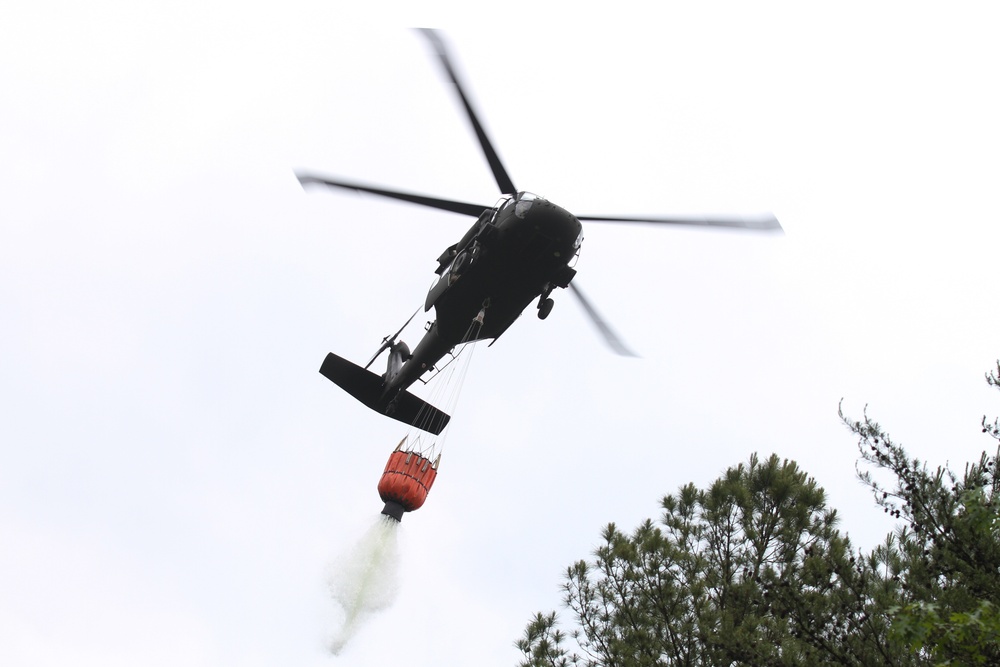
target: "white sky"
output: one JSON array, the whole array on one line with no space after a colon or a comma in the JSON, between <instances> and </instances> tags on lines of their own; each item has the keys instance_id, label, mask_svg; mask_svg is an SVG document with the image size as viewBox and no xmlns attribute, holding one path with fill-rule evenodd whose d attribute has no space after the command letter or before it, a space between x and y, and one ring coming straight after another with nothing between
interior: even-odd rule
<instances>
[{"instance_id":1,"label":"white sky","mask_svg":"<svg viewBox=\"0 0 1000 667\"><path fill-rule=\"evenodd\" d=\"M711 3L684 12L616 4L614 19L505 3L492 14L395 12L390 3L369 15L301 0L263 11L241 3L23 3L0 10L0 630L0 663L14 665L380 665L404 655L408 665L515 663L513 643L534 611L558 608L563 568L592 551L607 521L629 528L658 512L658 499L690 480L702 486L755 451L795 459L824 486L856 543L869 548L891 527L853 476L857 448L836 414L839 399L854 416L865 406L919 457L960 465L991 445L977 423L999 409L982 376L1000 353L995 287L1000 145L996 25L985 3L917 11L909 3L838 5L825 14L790 3L749 10ZM292 174L297 167L487 205L497 189L455 98L414 24L440 25L513 182L580 214L752 213L771 210L782 220L787 236L588 224L578 281L642 360L622 359L608 352L567 294L544 323L528 312L493 348L479 347L446 443L440 476L426 506L401 524L402 584L395 606L372 620L337 659L323 650L338 617L323 584L329 562L359 539L382 507L374 488L386 458L406 428L359 405L316 372L328 350L363 363L422 301L439 253L467 229L468 218L345 193L303 192Z\"/></svg>"}]
</instances>

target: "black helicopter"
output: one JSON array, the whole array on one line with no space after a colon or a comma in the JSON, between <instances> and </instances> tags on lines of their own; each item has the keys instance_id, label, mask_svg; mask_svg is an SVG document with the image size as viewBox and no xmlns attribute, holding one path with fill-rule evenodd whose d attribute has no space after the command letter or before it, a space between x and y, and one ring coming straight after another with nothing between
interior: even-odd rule
<instances>
[{"instance_id":1,"label":"black helicopter","mask_svg":"<svg viewBox=\"0 0 1000 667\"><path fill-rule=\"evenodd\" d=\"M444 43L436 31L423 28L463 106L503 196L495 207L491 207L390 190L338 179L298 173L301 185L317 184L367 193L475 217L476 221L458 242L448 247L437 260L438 279L427 294L423 310L435 308L437 317L414 350L396 339L412 318L394 335L386 337L378 351L363 368L332 353L328 354L319 372L373 410L438 435L451 417L406 390L455 347L464 342L497 338L507 330L529 304L537 299L537 316L544 320L553 308L552 292L557 288L570 288L612 349L619 354L632 355L573 282L576 271L571 265L578 255L583 238L581 221L668 224L771 230L782 229L773 215L755 219L576 216L544 198L516 189L477 116L457 76ZM384 350L390 350L386 373L380 376L367 370Z\"/></svg>"}]
</instances>

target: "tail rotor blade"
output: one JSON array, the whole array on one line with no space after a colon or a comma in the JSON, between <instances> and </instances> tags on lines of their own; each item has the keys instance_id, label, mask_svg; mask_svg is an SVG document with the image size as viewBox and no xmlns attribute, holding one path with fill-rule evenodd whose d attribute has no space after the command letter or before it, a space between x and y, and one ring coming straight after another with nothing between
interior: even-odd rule
<instances>
[{"instance_id":1,"label":"tail rotor blade","mask_svg":"<svg viewBox=\"0 0 1000 667\"><path fill-rule=\"evenodd\" d=\"M428 38L435 50L463 105L501 192L505 194L515 194L517 191L484 129L466 94L464 89L457 76L445 44L438 32L432 29L421 29L422 33Z\"/></svg>"},{"instance_id":2,"label":"tail rotor blade","mask_svg":"<svg viewBox=\"0 0 1000 667\"><path fill-rule=\"evenodd\" d=\"M363 368L366 370L370 367L379 356L384 351L390 347L392 343L386 338L375 354Z\"/></svg>"},{"instance_id":3,"label":"tail rotor blade","mask_svg":"<svg viewBox=\"0 0 1000 667\"><path fill-rule=\"evenodd\" d=\"M573 281L569 286L572 293L577 297L587 314L611 349L616 353L623 356L637 357L638 356L627 347L585 296Z\"/></svg>"},{"instance_id":4,"label":"tail rotor blade","mask_svg":"<svg viewBox=\"0 0 1000 667\"><path fill-rule=\"evenodd\" d=\"M399 335L410 323L420 311L419 307L400 328L396 333L389 337L384 338L381 346L375 354L364 367L364 369L368 369L381 353L392 346Z\"/></svg>"}]
</instances>

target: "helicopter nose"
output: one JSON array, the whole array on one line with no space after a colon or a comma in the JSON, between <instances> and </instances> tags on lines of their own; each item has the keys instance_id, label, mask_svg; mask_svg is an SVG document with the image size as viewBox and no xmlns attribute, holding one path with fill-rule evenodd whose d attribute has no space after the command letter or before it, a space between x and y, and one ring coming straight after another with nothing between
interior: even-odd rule
<instances>
[{"instance_id":1,"label":"helicopter nose","mask_svg":"<svg viewBox=\"0 0 1000 667\"><path fill-rule=\"evenodd\" d=\"M547 257L559 264L569 261L575 254L578 248L578 241L582 232L582 225L573 215L564 209L548 201L539 199L535 201L523 217L524 222L529 223L524 229L526 235L523 241L527 247L533 248L533 252L540 257Z\"/></svg>"},{"instance_id":2,"label":"helicopter nose","mask_svg":"<svg viewBox=\"0 0 1000 667\"><path fill-rule=\"evenodd\" d=\"M530 206L518 211L518 216L533 224L536 231L555 243L573 242L578 237L582 229L582 225L576 217L561 207L543 198L535 198L530 202Z\"/></svg>"}]
</instances>

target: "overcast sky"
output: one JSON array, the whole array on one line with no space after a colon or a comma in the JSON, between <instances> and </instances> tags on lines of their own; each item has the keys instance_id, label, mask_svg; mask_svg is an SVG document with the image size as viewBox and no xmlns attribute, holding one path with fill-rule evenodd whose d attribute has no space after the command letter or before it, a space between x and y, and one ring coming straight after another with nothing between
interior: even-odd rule
<instances>
[{"instance_id":1,"label":"overcast sky","mask_svg":"<svg viewBox=\"0 0 1000 667\"><path fill-rule=\"evenodd\" d=\"M563 568L591 553L608 521L628 529L659 512L658 499L688 481L702 486L755 452L794 459L824 487L856 544L871 549L892 527L854 478L856 444L836 416L839 400L852 416L867 410L918 457L959 467L991 446L978 421L1000 410L982 375L1000 354L996 280L1000 141L996 25L983 2L921 12L906 4L840 3L827 14L792 3L749 10L714 4L652 13L623 4L619 16L578 16L514 2L485 13L342 12L330 3L298 1L263 11L240 3L24 3L0 10L0 578L0 663L12 665L362 665L515 664L513 644L534 612L558 608ZM492 347L477 347L430 499L400 524L400 589L395 605L371 619L337 658L325 651L339 616L325 584L329 564L359 540L382 509L375 487L387 457L407 429L362 407L316 372L328 350L363 364L422 301L440 253L467 229L469 218L346 193L301 190L295 168L491 205L499 193L429 45L407 25L441 26L476 105L515 183L579 214L775 213L786 235L587 224L577 281L641 359L613 356L566 293L544 323L529 312ZM415 322L402 338L415 345L424 322Z\"/></svg>"}]
</instances>

